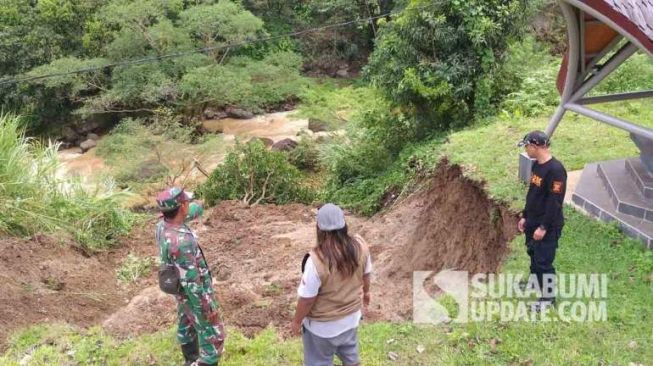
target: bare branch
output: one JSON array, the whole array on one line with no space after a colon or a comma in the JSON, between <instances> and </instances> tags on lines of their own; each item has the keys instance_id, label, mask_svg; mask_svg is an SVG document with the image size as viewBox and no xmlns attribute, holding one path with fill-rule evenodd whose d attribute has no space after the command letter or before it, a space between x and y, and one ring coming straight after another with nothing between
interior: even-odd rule
<instances>
[{"instance_id":1,"label":"bare branch","mask_svg":"<svg viewBox=\"0 0 653 366\"><path fill-rule=\"evenodd\" d=\"M225 52L222 56L220 61L219 62L220 66L223 63L230 50L230 48L227 48Z\"/></svg>"},{"instance_id":2,"label":"bare branch","mask_svg":"<svg viewBox=\"0 0 653 366\"><path fill-rule=\"evenodd\" d=\"M204 176L208 178L209 177L209 173L202 167L199 161L195 158L193 158L193 167L197 168Z\"/></svg>"},{"instance_id":3,"label":"bare branch","mask_svg":"<svg viewBox=\"0 0 653 366\"><path fill-rule=\"evenodd\" d=\"M269 180L272 175L275 172L273 171L269 171L267 175L262 188L262 192L260 197L258 199L252 206L254 206L260 203L265 197Z\"/></svg>"}]
</instances>

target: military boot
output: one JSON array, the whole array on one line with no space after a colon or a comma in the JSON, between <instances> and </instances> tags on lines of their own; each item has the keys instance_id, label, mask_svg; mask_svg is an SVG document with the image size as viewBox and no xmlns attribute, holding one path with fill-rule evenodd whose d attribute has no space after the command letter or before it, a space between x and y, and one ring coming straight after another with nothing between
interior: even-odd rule
<instances>
[{"instance_id":1,"label":"military boot","mask_svg":"<svg viewBox=\"0 0 653 366\"><path fill-rule=\"evenodd\" d=\"M181 345L182 351L183 356L185 361L184 366L192 366L199 357L199 347L198 342L199 341L195 340L189 343Z\"/></svg>"}]
</instances>

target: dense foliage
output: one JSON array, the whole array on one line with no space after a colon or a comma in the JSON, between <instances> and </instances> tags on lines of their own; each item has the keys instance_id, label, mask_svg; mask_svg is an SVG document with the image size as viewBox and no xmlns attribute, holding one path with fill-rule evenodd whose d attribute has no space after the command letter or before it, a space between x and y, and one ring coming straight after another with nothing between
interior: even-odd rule
<instances>
[{"instance_id":1,"label":"dense foliage","mask_svg":"<svg viewBox=\"0 0 653 366\"><path fill-rule=\"evenodd\" d=\"M412 0L395 20L382 26L376 47L366 68L366 72L372 84L380 88L386 96L404 111L417 118L418 128L424 130L443 129L467 125L474 115L489 115L499 99L504 87L496 77L499 72L510 41L523 32L525 24L524 19L526 0L496 0L446 1Z\"/></svg>"},{"instance_id":2,"label":"dense foliage","mask_svg":"<svg viewBox=\"0 0 653 366\"><path fill-rule=\"evenodd\" d=\"M267 36L263 22L237 2L226 0L213 1L101 0L85 2L63 0L30 2L5 0L0 9L0 31L3 35L0 45L0 73L8 77L36 77L48 74L63 74L56 77L0 86L0 101L5 109L26 115L32 129L45 128L49 129L74 120L90 120L106 114L119 118L128 115L150 113L157 108L165 106L188 116L195 116L208 106L219 107L238 105L257 111L283 102L300 92L302 83L299 73L301 58L286 45L278 43L260 50L231 46ZM105 66L126 61L147 60L114 67ZM90 69L94 71L66 74L79 69ZM176 53L181 57L161 57ZM202 53L191 52L198 49L205 49Z\"/></svg>"},{"instance_id":3,"label":"dense foliage","mask_svg":"<svg viewBox=\"0 0 653 366\"><path fill-rule=\"evenodd\" d=\"M367 214L377 211L387 199L402 189L409 177L420 173L420 163L410 160L416 145L429 140L438 141L452 129L462 128L501 110L520 111L525 108L524 114L534 114L542 111L556 96L554 87L546 88L538 84L542 81L548 82L552 63L547 54L541 59L533 58L529 52L537 48L532 43L521 43L532 10L529 6L542 6L540 1L521 0L501 1L438 1L408 0L403 11L390 22L381 25L375 48L365 69L365 74L376 94L373 98L362 101L353 114L346 138L330 144L324 149L322 158L328 171L327 196ZM533 74L548 60L547 67L541 71L542 76ZM528 102L539 98L535 106L523 106ZM515 94L522 89L528 89L524 95ZM520 47L531 45L530 49L521 51Z\"/></svg>"},{"instance_id":4,"label":"dense foliage","mask_svg":"<svg viewBox=\"0 0 653 366\"><path fill-rule=\"evenodd\" d=\"M261 203L287 203L292 201L309 202L311 198L311 193L301 185L299 170L289 163L284 153L268 150L260 140L253 140L246 144L237 144L235 148L227 154L224 163L214 170L206 182L198 188L197 192L210 206L222 200L240 200L247 204L253 205Z\"/></svg>"},{"instance_id":5,"label":"dense foliage","mask_svg":"<svg viewBox=\"0 0 653 366\"><path fill-rule=\"evenodd\" d=\"M317 74L325 73L332 76L338 69L345 69L350 68L354 71L360 68L366 61L368 55L372 48L375 36L378 29L379 15L392 12L397 1L389 0L324 0L316 1L294 0L243 0L243 4L246 8L265 20L266 28L271 34L286 33L292 31L299 31L316 27L344 23L350 23L339 27L329 27L317 32L308 33L299 38L291 39L283 38L282 42L292 44L294 50L302 53L306 59L306 69ZM371 21L350 22L367 18L376 18Z\"/></svg>"}]
</instances>

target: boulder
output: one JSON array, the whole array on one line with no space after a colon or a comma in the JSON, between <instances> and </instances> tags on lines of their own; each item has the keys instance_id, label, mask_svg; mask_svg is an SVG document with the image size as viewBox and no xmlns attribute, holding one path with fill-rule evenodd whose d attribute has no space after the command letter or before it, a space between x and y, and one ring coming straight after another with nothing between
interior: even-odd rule
<instances>
[{"instance_id":1,"label":"boulder","mask_svg":"<svg viewBox=\"0 0 653 366\"><path fill-rule=\"evenodd\" d=\"M63 141L71 143L74 143L78 141L80 137L79 135L73 128L66 126L61 131L61 136Z\"/></svg>"},{"instance_id":2,"label":"boulder","mask_svg":"<svg viewBox=\"0 0 653 366\"><path fill-rule=\"evenodd\" d=\"M254 117L254 114L250 111L245 110L238 108L234 108L230 107L226 109L227 116L232 118L239 119L250 119Z\"/></svg>"},{"instance_id":3,"label":"boulder","mask_svg":"<svg viewBox=\"0 0 653 366\"><path fill-rule=\"evenodd\" d=\"M322 120L314 118L310 118L308 122L308 129L313 132L319 132L328 131L328 123Z\"/></svg>"},{"instance_id":4,"label":"boulder","mask_svg":"<svg viewBox=\"0 0 653 366\"><path fill-rule=\"evenodd\" d=\"M215 119L220 119L227 118L228 116L227 112L223 111L224 110L219 110L212 108L207 108L203 113L204 118L208 120Z\"/></svg>"},{"instance_id":5,"label":"boulder","mask_svg":"<svg viewBox=\"0 0 653 366\"><path fill-rule=\"evenodd\" d=\"M215 119L216 117L217 111L212 108L208 108L204 110L203 115L205 119Z\"/></svg>"},{"instance_id":6,"label":"boulder","mask_svg":"<svg viewBox=\"0 0 653 366\"><path fill-rule=\"evenodd\" d=\"M341 69L336 72L336 76L340 77L341 78L346 78L350 75L349 74L347 69Z\"/></svg>"},{"instance_id":7,"label":"boulder","mask_svg":"<svg viewBox=\"0 0 653 366\"><path fill-rule=\"evenodd\" d=\"M80 144L81 152L84 153L93 148L97 146L97 142L96 141L91 139L88 139L86 140Z\"/></svg>"},{"instance_id":8,"label":"boulder","mask_svg":"<svg viewBox=\"0 0 653 366\"><path fill-rule=\"evenodd\" d=\"M76 130L80 133L82 134L97 130L103 127L103 125L100 121L94 120L89 120L79 124L76 126Z\"/></svg>"},{"instance_id":9,"label":"boulder","mask_svg":"<svg viewBox=\"0 0 653 366\"><path fill-rule=\"evenodd\" d=\"M298 144L297 142L289 138L287 138L277 142L272 145L271 149L275 151L290 151L296 148Z\"/></svg>"},{"instance_id":10,"label":"boulder","mask_svg":"<svg viewBox=\"0 0 653 366\"><path fill-rule=\"evenodd\" d=\"M97 134L93 133L89 133L87 136L87 140L92 140L97 141L99 140L99 136Z\"/></svg>"}]
</instances>

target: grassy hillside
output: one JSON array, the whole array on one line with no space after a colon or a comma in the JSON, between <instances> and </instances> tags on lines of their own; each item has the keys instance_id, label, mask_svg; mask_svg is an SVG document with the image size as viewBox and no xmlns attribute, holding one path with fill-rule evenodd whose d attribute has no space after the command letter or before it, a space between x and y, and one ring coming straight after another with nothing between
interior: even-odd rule
<instances>
[{"instance_id":1,"label":"grassy hillside","mask_svg":"<svg viewBox=\"0 0 653 366\"><path fill-rule=\"evenodd\" d=\"M558 271L565 273L606 273L608 277L608 322L576 323L487 322L442 326L417 326L410 323L386 323L364 324L360 330L362 358L366 365L501 365L510 364L559 365L568 364L585 365L610 364L621 365L653 363L653 334L650 326L653 318L653 253L642 249L640 243L623 236L615 227L591 220L568 207L565 212L568 218L556 261ZM0 360L1 365L19 365L21 360L28 360L30 365L100 364L117 365L139 365L144 364L179 365L181 355L174 341L174 329L125 341L113 339L96 329L81 331L62 325L43 325L26 330L13 338L9 349ZM517 154L515 143L524 133L533 128L544 128L546 118L501 119L451 134L445 143L433 142L420 146L415 153L432 164L443 155L464 166L469 175L486 181L488 190L496 197L507 200L517 207L523 204L524 187L516 180ZM625 133L588 120L570 115L563 121L554 139L554 153L572 170L582 168L585 162L634 155L636 151ZM246 338L232 328L223 365L299 365L301 361L301 345L298 339L280 341L274 328L269 329L253 339ZM511 244L513 249L502 268L502 272L523 273L528 272L528 259L523 248L521 236ZM641 120L649 120L653 110L648 106L631 103L612 108L614 113L629 113ZM399 357L397 361L388 360L388 352L396 352Z\"/></svg>"}]
</instances>

